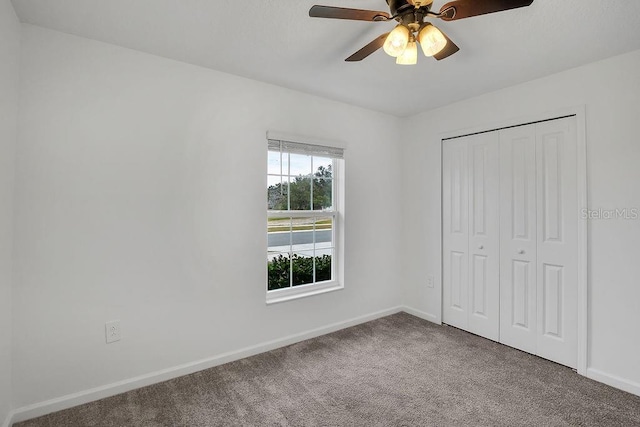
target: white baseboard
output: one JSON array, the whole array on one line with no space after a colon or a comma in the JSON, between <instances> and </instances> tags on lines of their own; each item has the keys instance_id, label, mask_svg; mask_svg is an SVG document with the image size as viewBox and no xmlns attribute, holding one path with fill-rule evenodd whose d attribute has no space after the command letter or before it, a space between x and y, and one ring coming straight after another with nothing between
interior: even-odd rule
<instances>
[{"instance_id":1,"label":"white baseboard","mask_svg":"<svg viewBox=\"0 0 640 427\"><path fill-rule=\"evenodd\" d=\"M404 307L399 306L388 309L292 335L279 339L259 344L205 359L173 367L87 390L15 409L8 417L2 427L9 427L12 423L19 422L112 396L189 374L286 346L390 315L403 311Z\"/></svg>"},{"instance_id":2,"label":"white baseboard","mask_svg":"<svg viewBox=\"0 0 640 427\"><path fill-rule=\"evenodd\" d=\"M402 311L412 315L423 319L437 324L439 325L442 323L438 321L438 320L437 316L432 314L415 309L411 307L406 306L402 306Z\"/></svg>"},{"instance_id":3,"label":"white baseboard","mask_svg":"<svg viewBox=\"0 0 640 427\"><path fill-rule=\"evenodd\" d=\"M611 386L633 394L639 396L640 396L640 383L633 382L614 375L608 374L599 370L592 368L588 368L586 374L587 377L594 380Z\"/></svg>"}]
</instances>

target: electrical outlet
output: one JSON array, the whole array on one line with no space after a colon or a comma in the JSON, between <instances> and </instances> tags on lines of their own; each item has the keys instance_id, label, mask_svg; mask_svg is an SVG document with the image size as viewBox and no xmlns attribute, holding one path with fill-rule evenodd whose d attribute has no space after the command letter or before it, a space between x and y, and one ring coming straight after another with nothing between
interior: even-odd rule
<instances>
[{"instance_id":1,"label":"electrical outlet","mask_svg":"<svg viewBox=\"0 0 640 427\"><path fill-rule=\"evenodd\" d=\"M430 275L428 276L427 277L427 287L430 288L434 288L434 280L435 282L434 276Z\"/></svg>"},{"instance_id":2,"label":"electrical outlet","mask_svg":"<svg viewBox=\"0 0 640 427\"><path fill-rule=\"evenodd\" d=\"M114 321L110 321L105 323L106 343L112 343L121 340L121 329L119 320Z\"/></svg>"}]
</instances>

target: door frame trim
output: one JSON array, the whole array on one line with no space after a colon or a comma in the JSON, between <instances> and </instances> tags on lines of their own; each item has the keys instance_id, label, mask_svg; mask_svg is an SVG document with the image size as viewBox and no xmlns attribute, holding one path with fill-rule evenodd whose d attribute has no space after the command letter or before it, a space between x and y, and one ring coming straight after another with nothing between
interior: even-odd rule
<instances>
[{"instance_id":1,"label":"door frame trim","mask_svg":"<svg viewBox=\"0 0 640 427\"><path fill-rule=\"evenodd\" d=\"M503 129L570 117L576 117L577 141L577 202L580 209L588 209L587 148L586 115L586 105L580 105L508 119L502 121L439 133L440 181L440 202L439 219L441 231L439 236L440 242L439 284L436 288L437 297L440 301L439 312L435 313L436 323L442 324L443 302L443 211L443 196L442 192L443 176L443 144L448 140L476 134L495 131ZM578 251L577 266L578 270L577 309L578 316L577 347L577 372L581 375L586 376L589 363L588 356L589 330L588 318L589 296L588 251L588 239L589 231L588 222L585 218L578 216Z\"/></svg>"}]
</instances>

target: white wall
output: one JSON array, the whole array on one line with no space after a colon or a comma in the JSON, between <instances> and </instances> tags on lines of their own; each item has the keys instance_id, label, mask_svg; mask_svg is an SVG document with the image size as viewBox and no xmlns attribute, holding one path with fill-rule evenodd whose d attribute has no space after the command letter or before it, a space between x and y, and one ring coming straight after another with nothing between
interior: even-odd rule
<instances>
[{"instance_id":1,"label":"white wall","mask_svg":"<svg viewBox=\"0 0 640 427\"><path fill-rule=\"evenodd\" d=\"M11 408L11 343L12 329L11 308L12 290L13 212L15 148L17 137L20 34L20 25L9 0L0 0L0 425L4 422Z\"/></svg>"},{"instance_id":2,"label":"white wall","mask_svg":"<svg viewBox=\"0 0 640 427\"><path fill-rule=\"evenodd\" d=\"M413 128L403 143L404 225L404 258L405 303L439 318L441 307L436 288L426 288L426 275L433 274L440 283L441 250L440 245L440 133L493 124L509 119L525 117L576 105L586 105L589 209L640 208L640 139L638 135L638 120L640 116L640 50L626 55L613 58L421 114L406 120ZM640 337L638 333L640 290L638 279L640 275L640 220L594 220L589 223L589 328L589 373L638 393L640 389Z\"/></svg>"},{"instance_id":3,"label":"white wall","mask_svg":"<svg viewBox=\"0 0 640 427\"><path fill-rule=\"evenodd\" d=\"M400 153L396 145L398 119L281 88L113 46L27 25L23 27L20 133L16 182L16 286L14 292L14 351L15 405L19 407L200 359L397 306L400 301L398 212L387 207L400 205ZM271 129L346 142L346 277L344 290L269 306L265 306L265 234L266 131ZM104 322L121 319L123 340L111 345L104 344Z\"/></svg>"}]
</instances>

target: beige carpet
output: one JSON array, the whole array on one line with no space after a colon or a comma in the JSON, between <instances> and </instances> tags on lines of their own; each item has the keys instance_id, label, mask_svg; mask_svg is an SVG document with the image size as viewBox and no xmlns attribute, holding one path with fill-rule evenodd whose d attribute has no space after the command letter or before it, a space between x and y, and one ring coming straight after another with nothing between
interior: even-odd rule
<instances>
[{"instance_id":1,"label":"beige carpet","mask_svg":"<svg viewBox=\"0 0 640 427\"><path fill-rule=\"evenodd\" d=\"M15 425L21 427L56 426L399 426L640 426L640 398L579 376L572 370L450 327L440 327L406 314L401 313L311 340L173 380Z\"/></svg>"}]
</instances>

